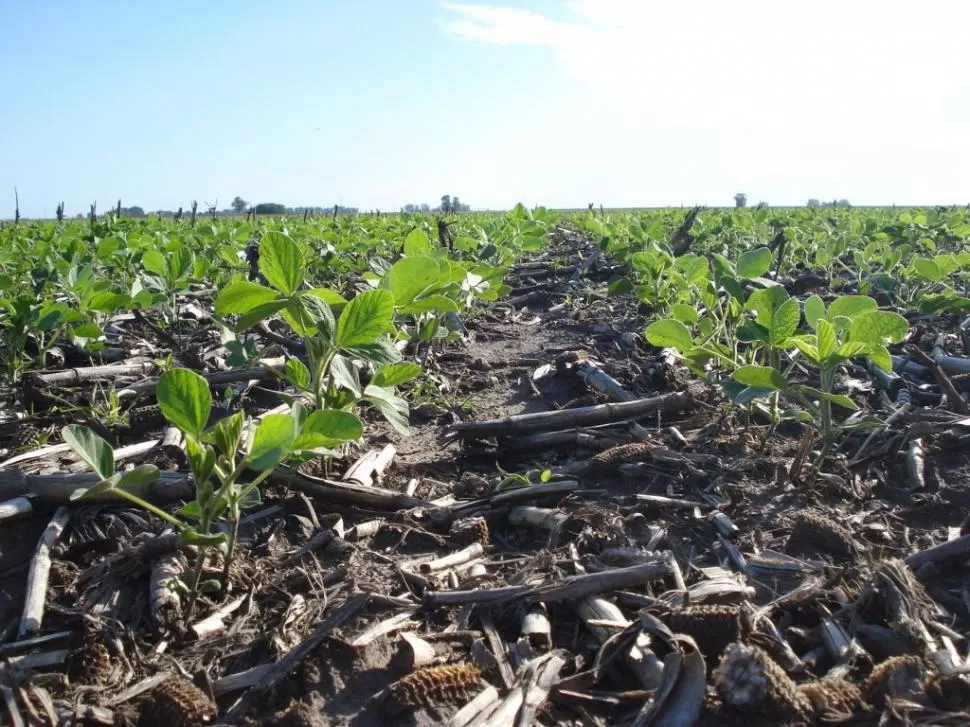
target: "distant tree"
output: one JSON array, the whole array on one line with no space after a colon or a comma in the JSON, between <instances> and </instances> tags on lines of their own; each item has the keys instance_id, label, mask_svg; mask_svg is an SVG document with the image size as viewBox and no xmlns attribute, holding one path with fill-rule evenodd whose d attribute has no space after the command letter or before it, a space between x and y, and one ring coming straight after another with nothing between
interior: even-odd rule
<instances>
[{"instance_id":1,"label":"distant tree","mask_svg":"<svg viewBox=\"0 0 970 727\"><path fill-rule=\"evenodd\" d=\"M817 208L821 206L819 200L815 198L812 198L808 200L807 205L809 208Z\"/></svg>"},{"instance_id":2,"label":"distant tree","mask_svg":"<svg viewBox=\"0 0 970 727\"><path fill-rule=\"evenodd\" d=\"M139 206L133 206L131 207L124 207L120 208L121 216L126 217L145 217L146 215L144 209Z\"/></svg>"},{"instance_id":3,"label":"distant tree","mask_svg":"<svg viewBox=\"0 0 970 727\"><path fill-rule=\"evenodd\" d=\"M453 212L462 211L462 205L460 201L459 197L456 196L452 198L451 207L451 211Z\"/></svg>"},{"instance_id":4,"label":"distant tree","mask_svg":"<svg viewBox=\"0 0 970 727\"><path fill-rule=\"evenodd\" d=\"M279 203L258 203L254 209L256 214L267 215L280 215L286 213L286 206Z\"/></svg>"},{"instance_id":5,"label":"distant tree","mask_svg":"<svg viewBox=\"0 0 970 727\"><path fill-rule=\"evenodd\" d=\"M837 205L837 206L842 207L848 208L852 206L848 200L843 198L843 199L838 200Z\"/></svg>"},{"instance_id":6,"label":"distant tree","mask_svg":"<svg viewBox=\"0 0 970 727\"><path fill-rule=\"evenodd\" d=\"M426 203L422 203L420 206L420 211L423 212L430 212L430 206Z\"/></svg>"},{"instance_id":7,"label":"distant tree","mask_svg":"<svg viewBox=\"0 0 970 727\"><path fill-rule=\"evenodd\" d=\"M441 202L440 211L447 213L451 211L451 196L446 194L441 197Z\"/></svg>"},{"instance_id":8,"label":"distant tree","mask_svg":"<svg viewBox=\"0 0 970 727\"><path fill-rule=\"evenodd\" d=\"M231 208L235 213L240 214L246 210L249 205L247 201L243 199L239 196L235 196L231 203Z\"/></svg>"},{"instance_id":9,"label":"distant tree","mask_svg":"<svg viewBox=\"0 0 970 727\"><path fill-rule=\"evenodd\" d=\"M738 193L734 195L734 199L736 208L741 208L746 207L747 203L747 197L745 193Z\"/></svg>"}]
</instances>

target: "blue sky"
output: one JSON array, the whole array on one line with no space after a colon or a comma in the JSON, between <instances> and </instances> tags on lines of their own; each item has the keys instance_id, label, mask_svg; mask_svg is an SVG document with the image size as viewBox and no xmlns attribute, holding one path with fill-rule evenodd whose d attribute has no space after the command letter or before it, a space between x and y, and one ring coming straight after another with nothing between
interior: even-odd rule
<instances>
[{"instance_id":1,"label":"blue sky","mask_svg":"<svg viewBox=\"0 0 970 727\"><path fill-rule=\"evenodd\" d=\"M62 199L71 215L96 200L101 210L118 200L152 209L217 201L224 208L237 193L248 200L395 210L407 202L434 202L446 192L478 207L507 208L518 202L551 206L729 204L735 191L778 205L845 196L856 204L970 203L970 47L960 34L970 23L970 5L935 0L919 4L868 0L777 3L762 0L655 2L651 0L504 0L502 5L427 0L164 3L0 0L4 34L0 44L0 216L10 216L16 184L25 216L50 215Z\"/></svg>"}]
</instances>

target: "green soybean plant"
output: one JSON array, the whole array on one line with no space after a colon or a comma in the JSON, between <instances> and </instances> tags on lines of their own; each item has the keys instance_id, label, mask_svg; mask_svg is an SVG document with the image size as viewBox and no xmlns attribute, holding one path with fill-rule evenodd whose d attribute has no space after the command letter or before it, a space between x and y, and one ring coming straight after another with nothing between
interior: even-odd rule
<instances>
[{"instance_id":1,"label":"green soybean plant","mask_svg":"<svg viewBox=\"0 0 970 727\"><path fill-rule=\"evenodd\" d=\"M335 292L322 288L309 288L304 283L306 264L303 248L289 236L278 232L267 232L261 240L259 266L270 287L238 277L229 283L216 299L215 309L218 316L238 315L234 330L243 332L278 312L300 338L306 349L306 364L298 358L289 358L282 374L289 384L310 396L316 410L334 409L349 410L362 400L376 407L395 428L407 432L408 410L406 402L394 393L394 387L420 373L419 366L401 363L401 355L392 340L395 301L391 291L377 289L360 293L348 302ZM362 387L357 362L377 368L370 384Z\"/></svg>"},{"instance_id":2,"label":"green soybean plant","mask_svg":"<svg viewBox=\"0 0 970 727\"><path fill-rule=\"evenodd\" d=\"M87 428L71 425L64 429L64 439L102 479L95 486L74 492L72 500L111 492L153 513L178 530L180 545L197 546L200 552L188 585L190 615L198 593L221 590L227 582L238 537L238 526L242 511L259 503L259 487L278 465L294 454L327 451L363 435L363 425L356 416L348 412L320 410L309 413L300 405L294 406L290 413L265 415L258 423L239 411L210 425L212 396L205 378L188 369L173 369L163 374L158 383L157 398L164 417L185 434L186 453L195 486L195 497L173 515L131 492L131 488L149 483L158 478L158 469L151 465L142 465L129 472L115 473L111 446ZM214 548L224 556L222 581L200 582L207 552Z\"/></svg>"},{"instance_id":3,"label":"green soybean plant","mask_svg":"<svg viewBox=\"0 0 970 727\"><path fill-rule=\"evenodd\" d=\"M772 348L796 349L819 369L819 388L788 382L787 372L779 371L777 358L771 359L775 365L744 365L734 371L732 377L741 384L765 392L784 392L801 402L816 420L823 439L823 452L831 445L837 432L832 415L832 404L853 410L858 408L851 398L833 392L838 366L853 358L865 357L884 370L891 370L892 362L887 346L902 341L908 333L908 321L896 312L879 310L874 298L860 295L848 295L835 299L827 308L819 296L813 294L804 304L805 320L814 333L795 333L800 317L796 300L789 299L773 313L770 341Z\"/></svg>"}]
</instances>

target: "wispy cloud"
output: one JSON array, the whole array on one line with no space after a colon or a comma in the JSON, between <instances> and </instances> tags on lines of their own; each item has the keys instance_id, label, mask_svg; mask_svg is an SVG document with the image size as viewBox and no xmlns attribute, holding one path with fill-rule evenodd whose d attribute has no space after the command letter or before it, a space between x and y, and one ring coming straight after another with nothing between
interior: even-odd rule
<instances>
[{"instance_id":1,"label":"wispy cloud","mask_svg":"<svg viewBox=\"0 0 970 727\"><path fill-rule=\"evenodd\" d=\"M551 48L564 74L588 87L608 90L625 111L652 125L719 129L804 130L834 136L864 131L867 138L897 139L901 132L970 122L970 87L961 77L970 60L964 29L970 24L970 4L932 1L922 3L918 16L906 4L876 0L817 0L811 3L750 0L685 0L675 3L646 0L568 0L562 5L574 18L567 23L524 8L450 2L443 5L452 15L445 25L451 34L478 42Z\"/></svg>"}]
</instances>

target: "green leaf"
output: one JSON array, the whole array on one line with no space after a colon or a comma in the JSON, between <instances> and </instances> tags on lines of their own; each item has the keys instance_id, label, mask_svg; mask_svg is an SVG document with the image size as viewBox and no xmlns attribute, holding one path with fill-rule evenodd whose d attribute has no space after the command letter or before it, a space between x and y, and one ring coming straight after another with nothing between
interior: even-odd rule
<instances>
[{"instance_id":1,"label":"green leaf","mask_svg":"<svg viewBox=\"0 0 970 727\"><path fill-rule=\"evenodd\" d=\"M183 519L188 519L197 521L201 519L202 514L200 504L196 501L191 501L183 506L176 512L176 516Z\"/></svg>"},{"instance_id":2,"label":"green leaf","mask_svg":"<svg viewBox=\"0 0 970 727\"><path fill-rule=\"evenodd\" d=\"M109 314L118 311L121 307L129 305L131 300L130 296L119 293L108 291L103 291L93 294L88 304L89 309L99 312Z\"/></svg>"},{"instance_id":3,"label":"green leaf","mask_svg":"<svg viewBox=\"0 0 970 727\"><path fill-rule=\"evenodd\" d=\"M363 398L379 409L387 421L401 434L409 435L409 412L407 402L395 395L391 389L376 386L372 384L366 387Z\"/></svg>"},{"instance_id":4,"label":"green leaf","mask_svg":"<svg viewBox=\"0 0 970 727\"><path fill-rule=\"evenodd\" d=\"M848 396L824 392L815 388L804 385L798 385L797 388L801 391L819 399L828 401L844 408L852 410L858 410L858 406Z\"/></svg>"},{"instance_id":5,"label":"green leaf","mask_svg":"<svg viewBox=\"0 0 970 727\"><path fill-rule=\"evenodd\" d=\"M670 347L682 352L688 351L694 345L689 329L679 321L671 319L666 319L649 324L645 330L646 339L653 345L660 347Z\"/></svg>"},{"instance_id":6,"label":"green leaf","mask_svg":"<svg viewBox=\"0 0 970 727\"><path fill-rule=\"evenodd\" d=\"M291 358L286 361L284 368L284 379L296 388L302 391L308 391L311 383L311 373L305 364L298 359Z\"/></svg>"},{"instance_id":7,"label":"green leaf","mask_svg":"<svg viewBox=\"0 0 970 727\"><path fill-rule=\"evenodd\" d=\"M460 309L457 303L453 300L444 295L438 294L433 294L417 299L410 303L399 308L401 313L420 313L432 311L449 312L459 313Z\"/></svg>"},{"instance_id":8,"label":"green leaf","mask_svg":"<svg viewBox=\"0 0 970 727\"><path fill-rule=\"evenodd\" d=\"M751 387L766 389L783 389L787 386L787 382L780 372L771 366L746 365L738 368L732 374L732 378L739 382Z\"/></svg>"},{"instance_id":9,"label":"green leaf","mask_svg":"<svg viewBox=\"0 0 970 727\"><path fill-rule=\"evenodd\" d=\"M747 278L755 278L764 275L768 270L771 264L772 258L772 252L766 247L759 247L752 250L746 251L739 256L737 264L737 272L740 277Z\"/></svg>"},{"instance_id":10,"label":"green leaf","mask_svg":"<svg viewBox=\"0 0 970 727\"><path fill-rule=\"evenodd\" d=\"M835 352L835 358L838 360L846 360L862 354L866 351L868 344L858 341L849 341L840 345Z\"/></svg>"},{"instance_id":11,"label":"green leaf","mask_svg":"<svg viewBox=\"0 0 970 727\"><path fill-rule=\"evenodd\" d=\"M847 318L852 319L856 316L865 312L877 310L878 306L877 302L872 298L868 296L858 295L846 295L838 298L830 304L826 316L829 321L833 321L838 316L843 316Z\"/></svg>"},{"instance_id":12,"label":"green leaf","mask_svg":"<svg viewBox=\"0 0 970 727\"><path fill-rule=\"evenodd\" d=\"M425 232L420 229L415 229L410 232L405 239L403 250L404 254L411 257L429 254L432 250L432 246Z\"/></svg>"},{"instance_id":13,"label":"green leaf","mask_svg":"<svg viewBox=\"0 0 970 727\"><path fill-rule=\"evenodd\" d=\"M751 386L746 386L731 399L739 406L744 406L755 400L767 398L777 390L773 388L766 388Z\"/></svg>"},{"instance_id":14,"label":"green leaf","mask_svg":"<svg viewBox=\"0 0 970 727\"><path fill-rule=\"evenodd\" d=\"M909 330L908 321L896 312L875 310L858 315L852 320L849 337L851 341L859 341L875 345L884 345L898 343L905 338Z\"/></svg>"},{"instance_id":15,"label":"green leaf","mask_svg":"<svg viewBox=\"0 0 970 727\"><path fill-rule=\"evenodd\" d=\"M816 364L820 364L821 362L817 341L817 337L814 335L795 336L790 341L810 360Z\"/></svg>"},{"instance_id":16,"label":"green leaf","mask_svg":"<svg viewBox=\"0 0 970 727\"><path fill-rule=\"evenodd\" d=\"M753 291L750 295L744 305L745 310L753 312L758 323L770 331L775 313L789 298L787 291L781 286L773 286Z\"/></svg>"},{"instance_id":17,"label":"green leaf","mask_svg":"<svg viewBox=\"0 0 970 727\"><path fill-rule=\"evenodd\" d=\"M304 279L305 265L302 248L292 238L279 232L266 232L262 237L259 244L259 269L270 284L285 296L292 296L298 290Z\"/></svg>"},{"instance_id":18,"label":"green leaf","mask_svg":"<svg viewBox=\"0 0 970 727\"><path fill-rule=\"evenodd\" d=\"M300 292L304 296L312 296L324 301L333 311L340 311L347 302L339 293L326 288L313 288Z\"/></svg>"},{"instance_id":19,"label":"green leaf","mask_svg":"<svg viewBox=\"0 0 970 727\"><path fill-rule=\"evenodd\" d=\"M283 313L283 317L299 336L306 338L315 331L329 345L335 335L336 323L333 312L325 300L317 296L303 294L292 298Z\"/></svg>"},{"instance_id":20,"label":"green leaf","mask_svg":"<svg viewBox=\"0 0 970 727\"><path fill-rule=\"evenodd\" d=\"M287 299L280 298L258 305L239 317L234 327L237 332L243 332L249 329L283 309L288 303Z\"/></svg>"},{"instance_id":21,"label":"green leaf","mask_svg":"<svg viewBox=\"0 0 970 727\"><path fill-rule=\"evenodd\" d=\"M696 324L699 318L697 311L693 306L682 303L676 303L671 306L669 312L673 318L687 325L692 325Z\"/></svg>"},{"instance_id":22,"label":"green leaf","mask_svg":"<svg viewBox=\"0 0 970 727\"><path fill-rule=\"evenodd\" d=\"M106 441L87 427L71 424L61 429L63 439L82 460L103 480L109 479L114 473L114 457L112 448Z\"/></svg>"},{"instance_id":23,"label":"green leaf","mask_svg":"<svg viewBox=\"0 0 970 727\"><path fill-rule=\"evenodd\" d=\"M337 323L336 346L345 347L371 343L382 334L392 329L392 322L394 311L394 296L386 290L372 290L358 294L345 307Z\"/></svg>"},{"instance_id":24,"label":"green leaf","mask_svg":"<svg viewBox=\"0 0 970 727\"><path fill-rule=\"evenodd\" d=\"M221 290L215 301L214 308L216 315L221 316L244 314L249 312L278 298L278 294L269 288L258 283L250 281L242 277L237 277Z\"/></svg>"},{"instance_id":25,"label":"green leaf","mask_svg":"<svg viewBox=\"0 0 970 727\"><path fill-rule=\"evenodd\" d=\"M744 291L738 280L731 276L724 276L720 278L719 285L735 299L739 303L744 301Z\"/></svg>"},{"instance_id":26,"label":"green leaf","mask_svg":"<svg viewBox=\"0 0 970 727\"><path fill-rule=\"evenodd\" d=\"M210 480L216 461L216 453L212 446L205 444L194 438L190 437L185 440L186 454L196 485L196 498L206 504L212 496L212 485ZM233 438L233 426L215 429L217 444L223 452L234 456L240 440L242 432L240 427L237 437ZM231 417L220 421L220 424L227 421Z\"/></svg>"},{"instance_id":27,"label":"green leaf","mask_svg":"<svg viewBox=\"0 0 970 727\"><path fill-rule=\"evenodd\" d=\"M918 257L913 259L912 264L915 270L923 277L932 282L938 282L943 279L943 274L939 266L934 260L923 257Z\"/></svg>"},{"instance_id":28,"label":"green leaf","mask_svg":"<svg viewBox=\"0 0 970 727\"><path fill-rule=\"evenodd\" d=\"M344 350L356 357L369 361L378 365L383 365L393 363L401 360L401 354L398 350L389 340L382 338L383 339L370 343L349 347L345 347Z\"/></svg>"},{"instance_id":29,"label":"green leaf","mask_svg":"<svg viewBox=\"0 0 970 727\"><path fill-rule=\"evenodd\" d=\"M287 414L269 414L262 418L253 437L253 441L246 459L246 463L249 468L255 470L265 470L275 468L291 451L296 435L296 427L294 419Z\"/></svg>"},{"instance_id":30,"label":"green leaf","mask_svg":"<svg viewBox=\"0 0 970 727\"><path fill-rule=\"evenodd\" d=\"M140 487L148 485L156 481L159 477L160 472L158 467L152 464L141 464L131 470L123 472L119 480L116 485L117 488L123 489L131 487Z\"/></svg>"},{"instance_id":31,"label":"green leaf","mask_svg":"<svg viewBox=\"0 0 970 727\"><path fill-rule=\"evenodd\" d=\"M813 295L805 300L804 309L805 318L808 325L817 330L819 320L825 317L826 314L825 305L821 298L817 295Z\"/></svg>"},{"instance_id":32,"label":"green leaf","mask_svg":"<svg viewBox=\"0 0 970 727\"><path fill-rule=\"evenodd\" d=\"M879 368L887 372L892 370L892 360L890 352L885 346L877 345L869 345L866 350L867 357Z\"/></svg>"},{"instance_id":33,"label":"green leaf","mask_svg":"<svg viewBox=\"0 0 970 727\"><path fill-rule=\"evenodd\" d=\"M172 424L188 434L198 437L204 430L210 414L212 405L212 398L208 383L202 376L188 369L178 368L165 372L160 378L157 388L157 399L164 416Z\"/></svg>"},{"instance_id":34,"label":"green leaf","mask_svg":"<svg viewBox=\"0 0 970 727\"><path fill-rule=\"evenodd\" d=\"M142 259L142 265L145 270L158 276L163 278L167 277L168 269L166 258L163 253L155 249L150 249L143 254Z\"/></svg>"},{"instance_id":35,"label":"green leaf","mask_svg":"<svg viewBox=\"0 0 970 727\"><path fill-rule=\"evenodd\" d=\"M391 291L394 296L394 304L399 307L407 306L416 299L439 289L447 283L447 278L436 259L429 256L403 257L392 265L380 282L380 288Z\"/></svg>"},{"instance_id":36,"label":"green leaf","mask_svg":"<svg viewBox=\"0 0 970 727\"><path fill-rule=\"evenodd\" d=\"M216 547L227 543L227 533L221 532L207 535L198 532L191 528L186 528L179 533L177 541L178 547L187 546L195 546L203 548Z\"/></svg>"},{"instance_id":37,"label":"green leaf","mask_svg":"<svg viewBox=\"0 0 970 727\"><path fill-rule=\"evenodd\" d=\"M234 455L241 445L245 426L245 414L238 410L231 415L217 421L204 435L204 441L211 442L223 453L229 455Z\"/></svg>"},{"instance_id":38,"label":"green leaf","mask_svg":"<svg viewBox=\"0 0 970 727\"><path fill-rule=\"evenodd\" d=\"M818 355L820 360L824 361L835 352L837 344L836 334L833 325L826 320L820 318L817 322Z\"/></svg>"},{"instance_id":39,"label":"green leaf","mask_svg":"<svg viewBox=\"0 0 970 727\"><path fill-rule=\"evenodd\" d=\"M349 412L328 409L314 411L307 417L302 430L293 445L293 450L309 450L321 448L332 449L345 442L357 440L363 436L364 430L363 424L357 416Z\"/></svg>"},{"instance_id":40,"label":"green leaf","mask_svg":"<svg viewBox=\"0 0 970 727\"><path fill-rule=\"evenodd\" d=\"M778 346L795 333L802 317L798 300L790 298L774 311L769 332L769 340L772 345Z\"/></svg>"},{"instance_id":41,"label":"green leaf","mask_svg":"<svg viewBox=\"0 0 970 727\"><path fill-rule=\"evenodd\" d=\"M362 389L357 370L350 359L342 355L338 354L333 356L330 366L330 373L332 374L334 382L338 387L342 387L352 392L355 398L359 398L362 394Z\"/></svg>"},{"instance_id":42,"label":"green leaf","mask_svg":"<svg viewBox=\"0 0 970 727\"><path fill-rule=\"evenodd\" d=\"M692 285L699 285L709 277L709 264L707 258L694 254L687 254L676 259L675 266L682 271L688 282Z\"/></svg>"},{"instance_id":43,"label":"green leaf","mask_svg":"<svg viewBox=\"0 0 970 727\"><path fill-rule=\"evenodd\" d=\"M386 365L377 370L372 380L373 385L381 387L393 387L404 383L420 375L422 371L421 366L415 363L409 362L401 362L387 365Z\"/></svg>"},{"instance_id":44,"label":"green leaf","mask_svg":"<svg viewBox=\"0 0 970 727\"><path fill-rule=\"evenodd\" d=\"M120 481L123 473L119 472L114 474L109 478L100 481L91 487L75 489L71 494L69 500L74 501L89 497L106 494L114 490Z\"/></svg>"}]
</instances>

